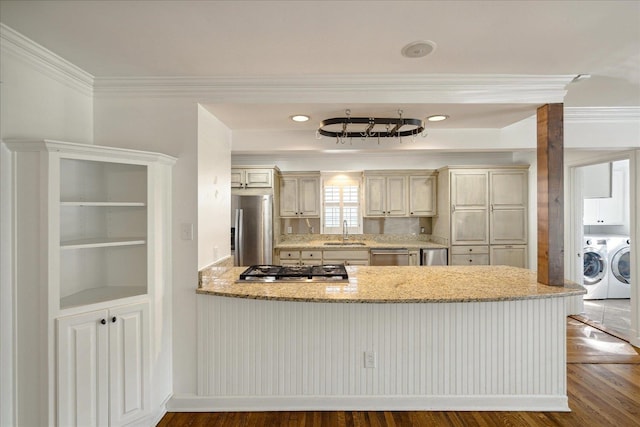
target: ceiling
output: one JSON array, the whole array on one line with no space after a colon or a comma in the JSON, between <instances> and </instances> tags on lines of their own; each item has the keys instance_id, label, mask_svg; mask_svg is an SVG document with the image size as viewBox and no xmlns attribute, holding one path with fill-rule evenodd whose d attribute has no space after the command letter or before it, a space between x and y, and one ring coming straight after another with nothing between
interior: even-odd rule
<instances>
[{"instance_id":1,"label":"ceiling","mask_svg":"<svg viewBox=\"0 0 640 427\"><path fill-rule=\"evenodd\" d=\"M568 85L565 106L640 106L640 1L147 1L55 1L0 1L0 21L100 79L140 77L233 78L324 76L394 75L400 81L404 75L590 75L589 79ZM211 103L207 108L232 130L260 130L315 129L320 120L343 115L348 107L354 116L397 116L397 110L402 108L404 117L422 118L434 114L448 114L449 120L429 125L434 128L501 128L534 114L538 103L498 103L488 104L411 102L402 104L381 102L367 103L355 95L352 101L330 102ZM432 40L438 47L425 58L406 58L401 55L402 46L417 40ZM290 122L289 115L309 114L313 120L303 125Z\"/></svg>"}]
</instances>

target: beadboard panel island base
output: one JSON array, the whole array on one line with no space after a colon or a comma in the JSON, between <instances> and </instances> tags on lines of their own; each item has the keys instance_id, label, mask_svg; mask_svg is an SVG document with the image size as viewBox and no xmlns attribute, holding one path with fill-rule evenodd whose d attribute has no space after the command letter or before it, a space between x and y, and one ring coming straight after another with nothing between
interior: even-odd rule
<instances>
[{"instance_id":1,"label":"beadboard panel island base","mask_svg":"<svg viewBox=\"0 0 640 427\"><path fill-rule=\"evenodd\" d=\"M315 410L467 410L568 411L566 384L566 301L571 295L552 295L528 299L470 302L369 303L283 301L279 300L241 298L199 294L197 298L198 322L198 396L174 396L168 404L169 410L188 411Z\"/></svg>"}]
</instances>

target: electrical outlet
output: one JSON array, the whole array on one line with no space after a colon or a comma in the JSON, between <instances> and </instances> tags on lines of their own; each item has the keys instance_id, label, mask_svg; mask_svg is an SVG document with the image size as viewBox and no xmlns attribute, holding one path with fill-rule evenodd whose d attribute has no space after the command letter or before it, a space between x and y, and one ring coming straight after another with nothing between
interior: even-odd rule
<instances>
[{"instance_id":1,"label":"electrical outlet","mask_svg":"<svg viewBox=\"0 0 640 427\"><path fill-rule=\"evenodd\" d=\"M292 226L288 226L287 228L287 232L288 234L292 234Z\"/></svg>"},{"instance_id":2,"label":"electrical outlet","mask_svg":"<svg viewBox=\"0 0 640 427\"><path fill-rule=\"evenodd\" d=\"M365 352L364 353L364 367L367 368L376 368L377 363L377 359L376 352L371 351L367 351Z\"/></svg>"}]
</instances>

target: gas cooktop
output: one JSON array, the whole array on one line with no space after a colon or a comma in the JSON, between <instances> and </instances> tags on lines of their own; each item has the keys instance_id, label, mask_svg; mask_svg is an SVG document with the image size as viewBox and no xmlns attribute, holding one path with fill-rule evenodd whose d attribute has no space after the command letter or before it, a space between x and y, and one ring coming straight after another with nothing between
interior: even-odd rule
<instances>
[{"instance_id":1,"label":"gas cooktop","mask_svg":"<svg viewBox=\"0 0 640 427\"><path fill-rule=\"evenodd\" d=\"M326 265L304 266L287 266L265 265L257 265L247 268L240 276L240 281L268 282L295 281L313 282L318 281L347 281L348 276L344 265Z\"/></svg>"}]
</instances>

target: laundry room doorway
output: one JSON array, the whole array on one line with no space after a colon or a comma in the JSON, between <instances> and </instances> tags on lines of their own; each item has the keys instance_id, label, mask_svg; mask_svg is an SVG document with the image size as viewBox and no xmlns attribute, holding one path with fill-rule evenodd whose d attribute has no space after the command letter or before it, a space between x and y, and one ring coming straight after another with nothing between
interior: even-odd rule
<instances>
[{"instance_id":1,"label":"laundry room doorway","mask_svg":"<svg viewBox=\"0 0 640 427\"><path fill-rule=\"evenodd\" d=\"M640 161L640 149L630 152L604 153L571 153L567 162L567 189L565 221L567 278L584 286L587 292L578 311L592 323L625 339L636 345L640 344L638 321L640 300L637 285L638 257L636 248L640 246L635 242L639 226L637 218L639 197L638 178L638 165Z\"/></svg>"}]
</instances>

